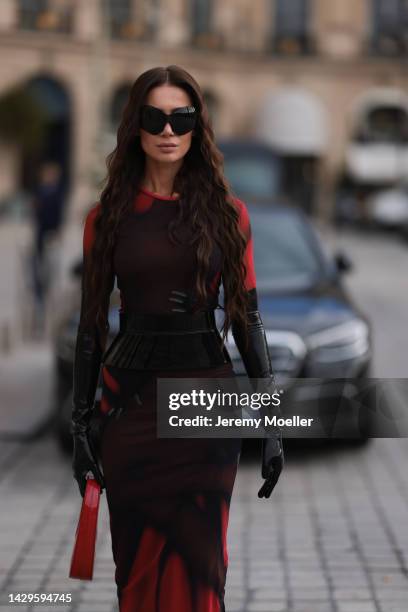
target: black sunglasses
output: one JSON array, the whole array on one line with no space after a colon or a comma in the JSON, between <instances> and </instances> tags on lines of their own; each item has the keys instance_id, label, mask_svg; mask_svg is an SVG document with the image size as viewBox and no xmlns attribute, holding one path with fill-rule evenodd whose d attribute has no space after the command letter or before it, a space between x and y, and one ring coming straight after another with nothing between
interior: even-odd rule
<instances>
[{"instance_id":1,"label":"black sunglasses","mask_svg":"<svg viewBox=\"0 0 408 612\"><path fill-rule=\"evenodd\" d=\"M187 106L174 109L170 115L165 114L161 109L150 105L143 105L141 108L140 127L151 134L157 135L162 132L167 122L169 122L174 133L178 135L182 135L187 133L193 129L195 125L197 116L195 107L191 106Z\"/></svg>"}]
</instances>

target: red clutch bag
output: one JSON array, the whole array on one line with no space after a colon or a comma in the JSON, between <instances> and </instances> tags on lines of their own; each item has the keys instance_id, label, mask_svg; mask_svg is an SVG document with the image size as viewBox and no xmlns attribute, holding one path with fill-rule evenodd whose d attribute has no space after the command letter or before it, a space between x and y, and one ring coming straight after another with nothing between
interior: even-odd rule
<instances>
[{"instance_id":1,"label":"red clutch bag","mask_svg":"<svg viewBox=\"0 0 408 612\"><path fill-rule=\"evenodd\" d=\"M71 562L69 577L85 580L92 580L93 576L93 570L97 532L97 524L100 496L100 485L94 478L88 478L82 504L76 531L74 547Z\"/></svg>"}]
</instances>

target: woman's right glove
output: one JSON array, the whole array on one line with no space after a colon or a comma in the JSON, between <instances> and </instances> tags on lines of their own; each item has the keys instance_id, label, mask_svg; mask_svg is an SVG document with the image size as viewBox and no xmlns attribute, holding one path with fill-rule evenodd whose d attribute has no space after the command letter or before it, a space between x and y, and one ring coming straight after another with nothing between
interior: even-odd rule
<instances>
[{"instance_id":1,"label":"woman's right glove","mask_svg":"<svg viewBox=\"0 0 408 612\"><path fill-rule=\"evenodd\" d=\"M249 322L247 328L248 334L246 343L245 327L236 321L232 322L231 329L237 347L241 355L248 377L265 379L262 385L262 391L274 394L275 380L273 372L265 333L262 320L258 310L252 310L248 312ZM258 493L259 497L269 498L277 482L284 465L284 456L281 429L277 426L272 429L268 427L265 437L262 441L262 476L265 481Z\"/></svg>"},{"instance_id":2,"label":"woman's right glove","mask_svg":"<svg viewBox=\"0 0 408 612\"><path fill-rule=\"evenodd\" d=\"M98 382L102 353L96 337L89 333L78 331L73 372L73 398L72 407L71 430L73 437L73 455L72 466L74 477L77 481L82 498L85 492L87 477L92 475L101 486L101 493L105 485L103 474L99 466L96 452L91 443L89 433L89 425L93 410L94 401Z\"/></svg>"},{"instance_id":3,"label":"woman's right glove","mask_svg":"<svg viewBox=\"0 0 408 612\"><path fill-rule=\"evenodd\" d=\"M262 477L266 480L258 492L258 497L263 498L261 497L269 498L278 480L284 465L284 457L282 440L282 436L281 432L275 432L275 434L271 436L267 435L262 441Z\"/></svg>"}]
</instances>

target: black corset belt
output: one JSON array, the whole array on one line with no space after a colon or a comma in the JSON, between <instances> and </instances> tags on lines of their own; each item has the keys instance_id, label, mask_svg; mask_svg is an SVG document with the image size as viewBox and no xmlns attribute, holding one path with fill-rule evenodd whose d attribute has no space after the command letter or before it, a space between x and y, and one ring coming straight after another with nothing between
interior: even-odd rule
<instances>
[{"instance_id":1,"label":"black corset belt","mask_svg":"<svg viewBox=\"0 0 408 612\"><path fill-rule=\"evenodd\" d=\"M148 314L133 312L120 312L120 330L102 357L102 364L129 369L154 370L168 370L206 368L216 367L231 362L227 349L222 347L221 336L216 326L214 311L210 310L205 312L191 313L174 312L166 314Z\"/></svg>"}]
</instances>

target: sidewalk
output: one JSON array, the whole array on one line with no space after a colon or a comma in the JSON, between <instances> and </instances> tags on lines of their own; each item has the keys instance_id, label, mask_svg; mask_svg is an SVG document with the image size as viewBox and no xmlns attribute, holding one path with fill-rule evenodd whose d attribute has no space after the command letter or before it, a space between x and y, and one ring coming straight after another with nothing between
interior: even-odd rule
<instances>
[{"instance_id":1,"label":"sidewalk","mask_svg":"<svg viewBox=\"0 0 408 612\"><path fill-rule=\"evenodd\" d=\"M48 422L52 412L54 375L53 374L53 354L51 344L47 342L31 342L15 349L8 355L0 354L0 439L26 439L36 436Z\"/></svg>"}]
</instances>

